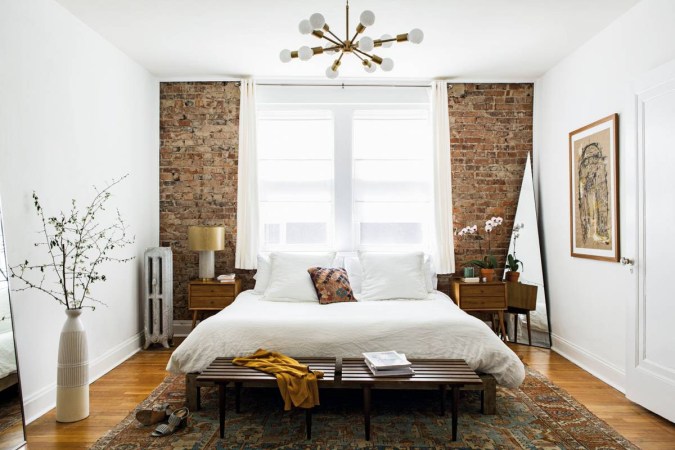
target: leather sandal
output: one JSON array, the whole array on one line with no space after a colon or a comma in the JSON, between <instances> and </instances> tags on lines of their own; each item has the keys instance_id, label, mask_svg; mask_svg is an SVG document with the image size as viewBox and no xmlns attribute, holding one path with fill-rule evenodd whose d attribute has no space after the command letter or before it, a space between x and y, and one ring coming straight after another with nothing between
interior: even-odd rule
<instances>
[{"instance_id":1,"label":"leather sandal","mask_svg":"<svg viewBox=\"0 0 675 450\"><path fill-rule=\"evenodd\" d=\"M146 426L152 425L163 421L173 412L170 404L168 403L161 404L155 405L150 409L146 409L138 411L135 416L137 421Z\"/></svg>"},{"instance_id":2,"label":"leather sandal","mask_svg":"<svg viewBox=\"0 0 675 450\"><path fill-rule=\"evenodd\" d=\"M151 436L158 437L166 436L172 434L176 430L185 427L187 423L189 416L189 411L187 407L183 407L176 410L170 415L168 419L168 423L158 425L155 430L151 434Z\"/></svg>"}]
</instances>

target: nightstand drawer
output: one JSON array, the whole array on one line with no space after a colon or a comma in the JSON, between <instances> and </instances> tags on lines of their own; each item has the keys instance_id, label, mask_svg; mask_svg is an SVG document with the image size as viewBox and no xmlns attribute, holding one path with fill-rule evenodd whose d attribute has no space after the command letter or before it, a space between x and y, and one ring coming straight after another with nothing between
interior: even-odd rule
<instances>
[{"instance_id":1,"label":"nightstand drawer","mask_svg":"<svg viewBox=\"0 0 675 450\"><path fill-rule=\"evenodd\" d=\"M216 297L229 296L234 297L235 293L235 284L224 283L222 284L194 284L190 286L192 296L207 297Z\"/></svg>"},{"instance_id":2,"label":"nightstand drawer","mask_svg":"<svg viewBox=\"0 0 675 450\"><path fill-rule=\"evenodd\" d=\"M234 297L224 296L217 297L213 296L197 296L193 294L189 300L189 309L222 309L226 307L234 301Z\"/></svg>"},{"instance_id":3,"label":"nightstand drawer","mask_svg":"<svg viewBox=\"0 0 675 450\"><path fill-rule=\"evenodd\" d=\"M460 300L460 307L464 310L492 310L507 309L506 300L504 296L499 297L483 296L480 297L466 296L464 292Z\"/></svg>"},{"instance_id":4,"label":"nightstand drawer","mask_svg":"<svg viewBox=\"0 0 675 450\"><path fill-rule=\"evenodd\" d=\"M505 286L502 284L496 284L492 285L486 284L479 284L475 285L461 285L461 295L462 299L466 296L498 297L504 297L505 291Z\"/></svg>"}]
</instances>

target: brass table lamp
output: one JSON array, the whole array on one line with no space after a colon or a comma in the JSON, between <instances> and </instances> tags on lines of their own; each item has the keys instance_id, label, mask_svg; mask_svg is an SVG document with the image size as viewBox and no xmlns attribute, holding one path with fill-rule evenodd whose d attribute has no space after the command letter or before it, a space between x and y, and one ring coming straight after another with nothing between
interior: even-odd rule
<instances>
[{"instance_id":1,"label":"brass table lamp","mask_svg":"<svg viewBox=\"0 0 675 450\"><path fill-rule=\"evenodd\" d=\"M203 280L213 279L215 276L215 262L214 251L224 250L225 246L225 242L224 227L194 226L188 227L188 246L190 250L199 251L199 278Z\"/></svg>"}]
</instances>

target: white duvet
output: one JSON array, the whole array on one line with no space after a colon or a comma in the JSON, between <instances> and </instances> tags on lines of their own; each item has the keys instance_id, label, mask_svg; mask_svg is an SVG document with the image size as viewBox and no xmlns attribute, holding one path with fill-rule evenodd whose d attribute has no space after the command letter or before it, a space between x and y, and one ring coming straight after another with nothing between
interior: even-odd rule
<instances>
[{"instance_id":1,"label":"white duvet","mask_svg":"<svg viewBox=\"0 0 675 450\"><path fill-rule=\"evenodd\" d=\"M3 378L12 373L16 372L17 369L16 364L16 360L14 346L13 333L9 330L8 332L0 333L0 378Z\"/></svg>"},{"instance_id":2,"label":"white duvet","mask_svg":"<svg viewBox=\"0 0 675 450\"><path fill-rule=\"evenodd\" d=\"M326 305L312 302L274 302L261 300L262 296L246 290L230 306L199 324L173 353L167 367L172 372L188 373L202 371L218 356L244 356L262 348L298 357L320 356L335 357L361 357L362 352L395 350L406 354L407 358L445 358L464 359L473 370L494 375L499 384L509 387L518 387L526 375L522 362L495 334L484 322L460 310L447 295L437 291L427 300L399 300L339 303Z\"/></svg>"}]
</instances>

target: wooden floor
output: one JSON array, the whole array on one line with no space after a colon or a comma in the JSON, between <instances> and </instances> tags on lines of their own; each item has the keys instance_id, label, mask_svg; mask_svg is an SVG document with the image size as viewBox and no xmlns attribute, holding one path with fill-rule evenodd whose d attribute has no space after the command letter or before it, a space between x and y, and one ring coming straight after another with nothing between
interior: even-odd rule
<instances>
[{"instance_id":1,"label":"wooden floor","mask_svg":"<svg viewBox=\"0 0 675 450\"><path fill-rule=\"evenodd\" d=\"M89 448L97 439L127 416L165 377L164 369L170 354L170 350L156 349L139 353L91 385L91 417L73 424L57 424L54 410L27 426L29 449L47 449L51 448L80 449ZM635 444L645 449L675 449L675 425L627 400L624 395L587 373L559 355L549 350L511 344L512 348L526 364L545 375L556 384L569 392L573 397Z\"/></svg>"}]
</instances>

